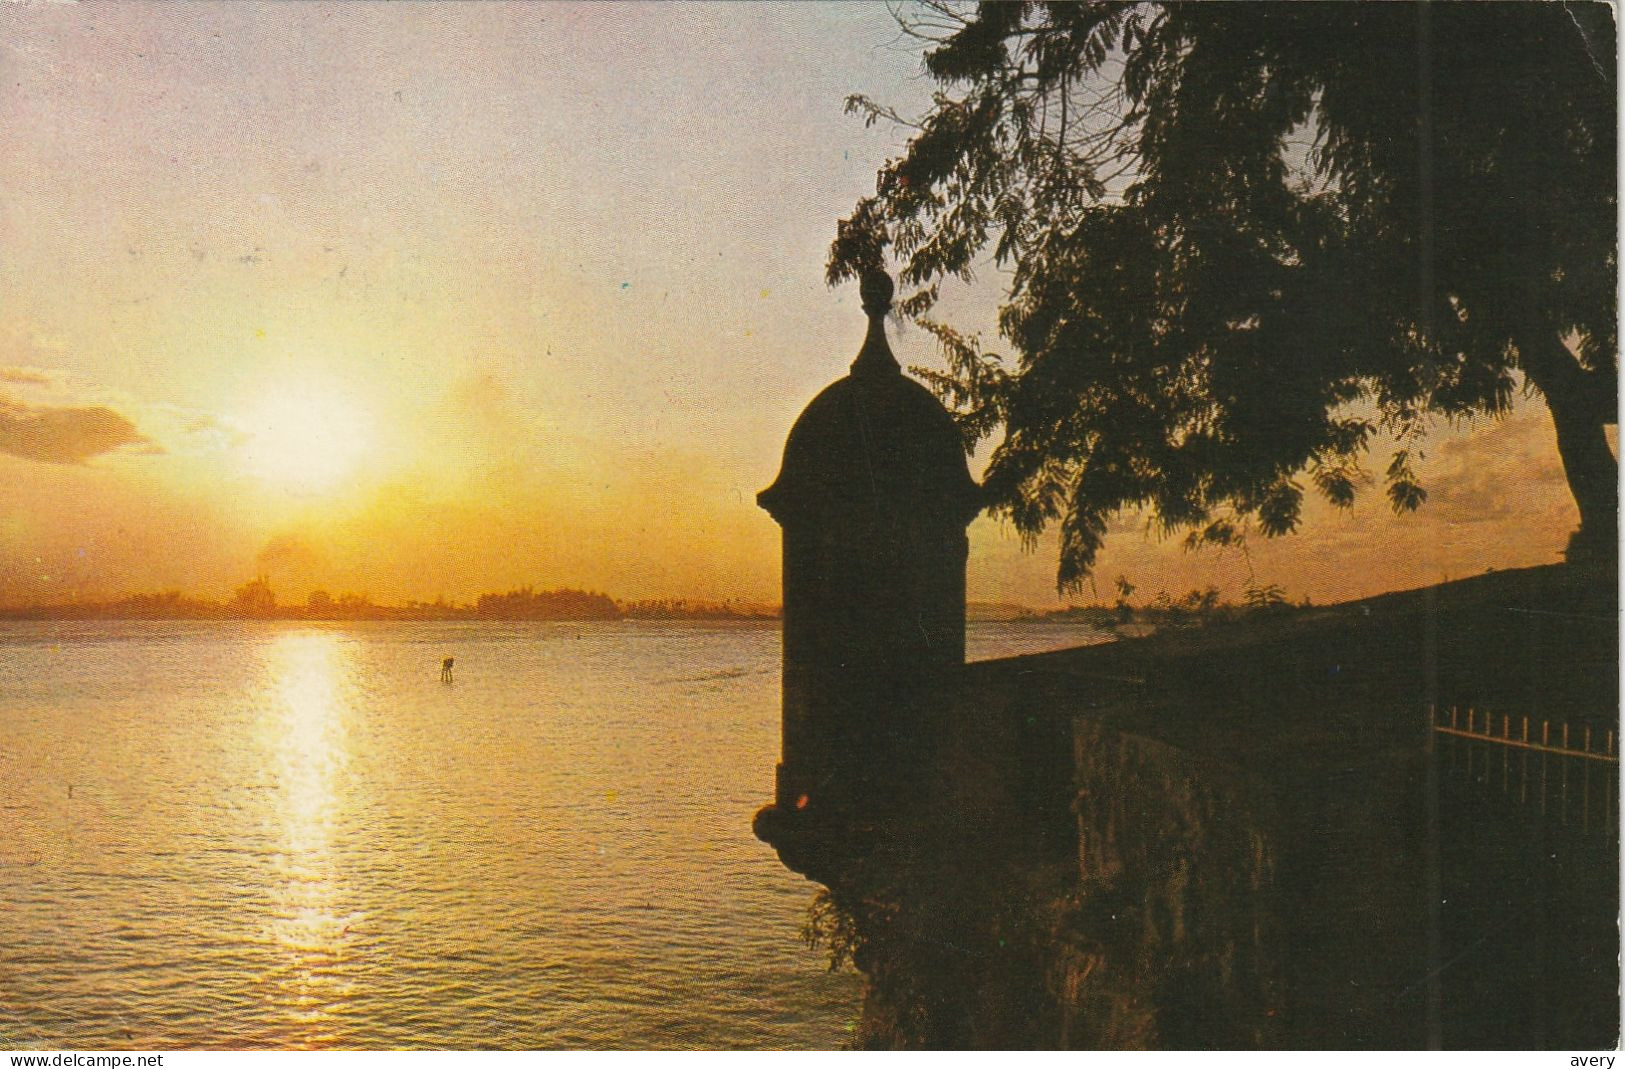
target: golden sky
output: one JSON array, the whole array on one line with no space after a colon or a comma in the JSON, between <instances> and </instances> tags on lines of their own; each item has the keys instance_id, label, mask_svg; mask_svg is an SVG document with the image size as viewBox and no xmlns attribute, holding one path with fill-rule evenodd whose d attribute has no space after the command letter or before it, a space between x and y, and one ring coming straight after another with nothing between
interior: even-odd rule
<instances>
[{"instance_id":1,"label":"golden sky","mask_svg":"<svg viewBox=\"0 0 1625 1069\"><path fill-rule=\"evenodd\" d=\"M841 114L852 91L917 109L931 90L881 4L23 4L0 11L0 499L0 602L57 601L167 588L215 597L259 573L289 602L318 587L390 600L458 598L524 584L599 588L617 596L778 600L778 528L753 499L774 477L785 433L802 406L852 360L865 328L853 287L825 288L821 268L832 231L902 135ZM1102 597L1121 573L1147 592L1215 585L1236 599L1249 578L1323 601L1557 558L1574 519L1544 408L1535 400L1504 421L1436 433L1421 468L1432 497L1419 515L1390 517L1374 484L1351 514L1313 507L1304 533L1238 553L1190 555L1128 516L1114 530L1098 572ZM972 526L971 598L1055 605L1053 544L1025 554L1014 537L986 518ZM947 305L969 327L988 322L996 289L988 284ZM903 364L936 364L928 337L909 329L892 338Z\"/></svg>"}]
</instances>

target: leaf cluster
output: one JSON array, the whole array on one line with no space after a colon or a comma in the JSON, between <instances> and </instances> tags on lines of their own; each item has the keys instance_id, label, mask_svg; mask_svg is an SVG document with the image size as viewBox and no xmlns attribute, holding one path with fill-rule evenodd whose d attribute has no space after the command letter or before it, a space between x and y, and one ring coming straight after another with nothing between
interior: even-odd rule
<instances>
[{"instance_id":1,"label":"leaf cluster","mask_svg":"<svg viewBox=\"0 0 1625 1069\"><path fill-rule=\"evenodd\" d=\"M1426 498L1411 461L1429 419L1503 412L1513 400L1521 354L1557 338L1597 396L1612 399L1617 378L1613 26L1603 5L1540 4L1090 3L924 4L901 17L940 88L906 145L839 229L828 270L832 282L893 258L914 294L900 305L940 341L949 369L925 379L957 411L969 448L1003 430L985 475L994 509L1029 539L1054 524L1061 530L1060 588L1077 589L1095 565L1110 519L1122 509L1146 509L1160 531L1190 530L1193 543L1229 543L1253 526L1272 537L1299 527L1306 486L1343 508L1371 478L1360 462L1380 430L1400 442L1383 476L1394 509L1416 509ZM1011 272L998 329L1015 353L1008 361L930 316L944 278L968 279L988 258ZM847 106L870 122L903 120L883 106L857 96Z\"/></svg>"}]
</instances>

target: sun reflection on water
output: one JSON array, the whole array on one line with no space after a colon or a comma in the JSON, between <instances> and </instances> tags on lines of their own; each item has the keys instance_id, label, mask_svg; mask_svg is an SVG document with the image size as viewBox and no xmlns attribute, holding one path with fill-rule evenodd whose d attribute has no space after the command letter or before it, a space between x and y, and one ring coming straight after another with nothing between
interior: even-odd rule
<instances>
[{"instance_id":1,"label":"sun reflection on water","mask_svg":"<svg viewBox=\"0 0 1625 1069\"><path fill-rule=\"evenodd\" d=\"M269 889L272 905L268 937L279 952L277 964L266 978L288 1032L281 1040L291 1046L320 1047L333 1042L332 1018L351 990L348 965L355 943L354 929L361 919L337 863L333 837L341 814L340 792L349 758L346 654L339 636L318 632L297 632L277 636L266 652L272 695L265 714L266 759L276 787L274 885Z\"/></svg>"}]
</instances>

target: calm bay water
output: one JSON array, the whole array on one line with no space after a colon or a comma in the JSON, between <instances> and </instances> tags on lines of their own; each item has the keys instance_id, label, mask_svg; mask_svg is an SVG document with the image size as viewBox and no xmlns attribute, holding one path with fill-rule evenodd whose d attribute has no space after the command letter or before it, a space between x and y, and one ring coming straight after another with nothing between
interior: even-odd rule
<instances>
[{"instance_id":1,"label":"calm bay water","mask_svg":"<svg viewBox=\"0 0 1625 1069\"><path fill-rule=\"evenodd\" d=\"M0 1047L546 1048L831 1047L842 1045L857 1011L858 978L834 973L798 937L815 886L786 871L748 829L752 813L770 798L777 750L779 634L772 626L498 623L371 624L75 622L0 624ZM1093 637L1074 628L973 624L972 658L1075 644ZM456 683L439 682L439 660L456 656Z\"/></svg>"}]
</instances>

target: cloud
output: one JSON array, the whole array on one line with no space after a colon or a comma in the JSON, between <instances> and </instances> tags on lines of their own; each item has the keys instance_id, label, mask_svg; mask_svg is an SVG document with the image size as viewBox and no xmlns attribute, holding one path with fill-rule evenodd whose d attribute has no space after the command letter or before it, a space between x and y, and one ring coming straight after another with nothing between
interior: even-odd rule
<instances>
[{"instance_id":1,"label":"cloud","mask_svg":"<svg viewBox=\"0 0 1625 1069\"><path fill-rule=\"evenodd\" d=\"M242 433L236 431L216 416L206 413L193 413L183 417L181 421L181 428L185 433L204 434L216 432L232 434L242 437Z\"/></svg>"},{"instance_id":2,"label":"cloud","mask_svg":"<svg viewBox=\"0 0 1625 1069\"><path fill-rule=\"evenodd\" d=\"M30 460L61 464L77 464L125 446L147 446L151 450L156 448L126 417L104 406L82 407L33 406L0 397L0 452Z\"/></svg>"},{"instance_id":3,"label":"cloud","mask_svg":"<svg viewBox=\"0 0 1625 1069\"><path fill-rule=\"evenodd\" d=\"M304 574L319 570L325 563L321 554L306 540L297 534L283 533L271 537L256 557L256 566L261 574L282 575L292 573Z\"/></svg>"},{"instance_id":4,"label":"cloud","mask_svg":"<svg viewBox=\"0 0 1625 1069\"><path fill-rule=\"evenodd\" d=\"M1470 428L1465 432L1442 439L1424 463L1422 475L1430 496L1423 508L1445 523L1460 526L1504 523L1522 517L1530 520L1554 507L1566 507L1571 500L1567 480L1555 446L1555 431L1544 411L1533 409Z\"/></svg>"},{"instance_id":5,"label":"cloud","mask_svg":"<svg viewBox=\"0 0 1625 1069\"><path fill-rule=\"evenodd\" d=\"M0 382L21 385L49 385L53 380L44 373L35 369L20 367L0 367Z\"/></svg>"}]
</instances>

